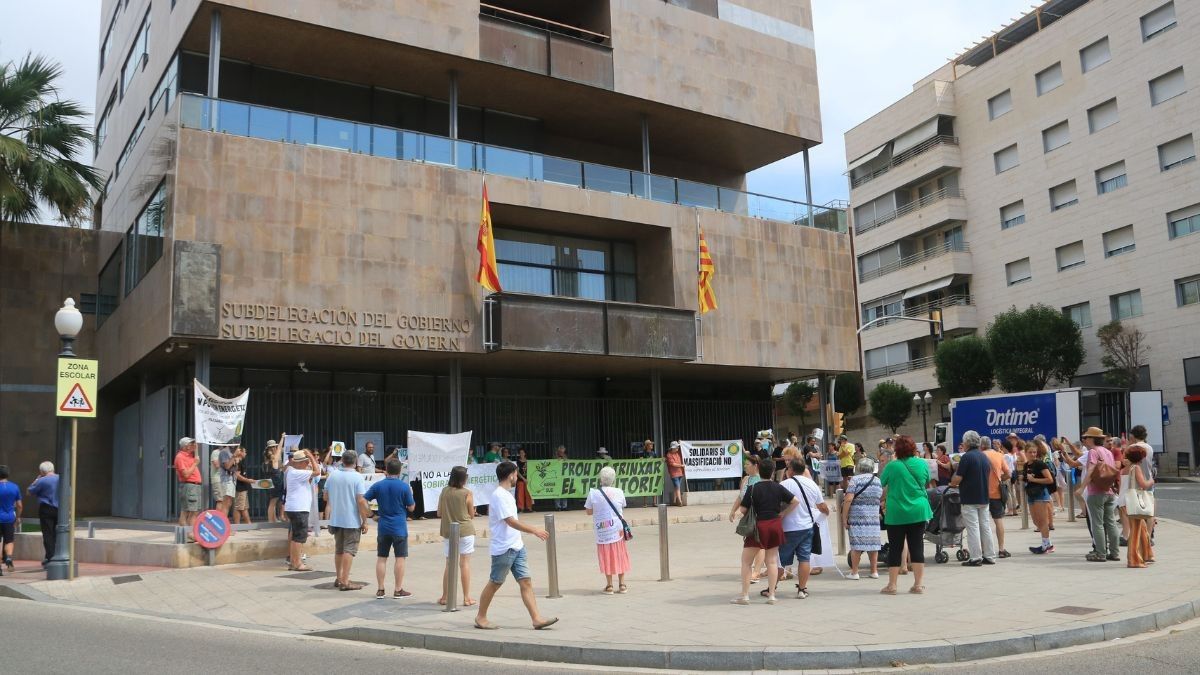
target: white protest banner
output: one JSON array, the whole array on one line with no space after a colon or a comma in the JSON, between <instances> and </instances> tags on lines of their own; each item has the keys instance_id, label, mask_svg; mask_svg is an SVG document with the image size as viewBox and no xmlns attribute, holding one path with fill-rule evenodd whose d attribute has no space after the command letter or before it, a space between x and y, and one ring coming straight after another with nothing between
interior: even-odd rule
<instances>
[{"instance_id":1,"label":"white protest banner","mask_svg":"<svg viewBox=\"0 0 1200 675\"><path fill-rule=\"evenodd\" d=\"M451 469L455 466L466 466L472 433L446 434L429 433L409 430L408 435L408 472L411 480L421 480L423 501L427 509L435 509L439 499L441 490L447 485Z\"/></svg>"},{"instance_id":2,"label":"white protest banner","mask_svg":"<svg viewBox=\"0 0 1200 675\"><path fill-rule=\"evenodd\" d=\"M740 440L717 441L684 441L680 441L682 460L685 467L685 475L687 479L741 478L743 471L744 449Z\"/></svg>"},{"instance_id":3,"label":"white protest banner","mask_svg":"<svg viewBox=\"0 0 1200 675\"><path fill-rule=\"evenodd\" d=\"M490 504L490 497L498 486L498 480L496 474L497 463L487 463L483 464L467 464L468 473L467 486L472 492L476 507Z\"/></svg>"},{"instance_id":4,"label":"white protest banner","mask_svg":"<svg viewBox=\"0 0 1200 675\"><path fill-rule=\"evenodd\" d=\"M236 398L228 399L217 396L194 379L194 404L195 438L198 443L216 446L239 446L250 391L246 390Z\"/></svg>"}]
</instances>

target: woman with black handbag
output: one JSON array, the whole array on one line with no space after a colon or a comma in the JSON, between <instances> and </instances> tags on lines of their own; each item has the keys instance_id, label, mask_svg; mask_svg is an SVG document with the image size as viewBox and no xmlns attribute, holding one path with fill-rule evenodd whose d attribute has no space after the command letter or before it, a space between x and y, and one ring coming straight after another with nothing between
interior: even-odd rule
<instances>
[{"instance_id":1,"label":"woman with black handbag","mask_svg":"<svg viewBox=\"0 0 1200 675\"><path fill-rule=\"evenodd\" d=\"M602 592L607 595L614 594L613 576L618 576L618 586L616 593L624 594L628 590L623 578L632 569L626 543L633 535L627 521L623 517L623 510L626 505L626 497L621 489L614 487L616 475L614 468L604 466L599 473L599 487L591 489L584 505L586 512L593 517L600 571L606 578L606 586Z\"/></svg>"},{"instance_id":2,"label":"woman with black handbag","mask_svg":"<svg viewBox=\"0 0 1200 675\"><path fill-rule=\"evenodd\" d=\"M765 554L768 571L768 584L767 604L776 605L775 591L778 579L779 563L778 549L785 541L781 517L797 507L799 499L778 483L771 481L774 469L773 461L760 462L760 481L750 486L737 509L743 519L738 523L737 532L743 536L743 549L741 557L741 595L734 598L732 604L749 605L749 591L755 558L760 552Z\"/></svg>"}]
</instances>

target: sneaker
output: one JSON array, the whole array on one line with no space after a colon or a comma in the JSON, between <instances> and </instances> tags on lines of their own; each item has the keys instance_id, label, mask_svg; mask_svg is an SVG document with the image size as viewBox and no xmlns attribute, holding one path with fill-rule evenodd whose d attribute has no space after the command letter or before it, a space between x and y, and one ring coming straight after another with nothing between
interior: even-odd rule
<instances>
[{"instance_id":1,"label":"sneaker","mask_svg":"<svg viewBox=\"0 0 1200 675\"><path fill-rule=\"evenodd\" d=\"M880 575L876 572L872 572L869 574L869 578L874 579L878 579Z\"/></svg>"},{"instance_id":2,"label":"sneaker","mask_svg":"<svg viewBox=\"0 0 1200 675\"><path fill-rule=\"evenodd\" d=\"M1119 555L1109 555L1105 557L1107 561L1120 561L1121 559Z\"/></svg>"},{"instance_id":3,"label":"sneaker","mask_svg":"<svg viewBox=\"0 0 1200 675\"><path fill-rule=\"evenodd\" d=\"M977 560L970 560L962 562L960 566L969 567L981 567L984 563L983 559L979 559Z\"/></svg>"},{"instance_id":4,"label":"sneaker","mask_svg":"<svg viewBox=\"0 0 1200 675\"><path fill-rule=\"evenodd\" d=\"M1029 546L1029 551L1033 554L1042 554L1046 552L1045 548L1042 546Z\"/></svg>"},{"instance_id":5,"label":"sneaker","mask_svg":"<svg viewBox=\"0 0 1200 675\"><path fill-rule=\"evenodd\" d=\"M1051 553L1055 551L1055 548L1053 544L1044 547L1043 553Z\"/></svg>"},{"instance_id":6,"label":"sneaker","mask_svg":"<svg viewBox=\"0 0 1200 675\"><path fill-rule=\"evenodd\" d=\"M307 554L302 554L301 559L302 563L306 563L308 560L308 558Z\"/></svg>"},{"instance_id":7,"label":"sneaker","mask_svg":"<svg viewBox=\"0 0 1200 675\"><path fill-rule=\"evenodd\" d=\"M10 574L14 572L14 563L12 558L6 558L5 563L7 569Z\"/></svg>"},{"instance_id":8,"label":"sneaker","mask_svg":"<svg viewBox=\"0 0 1200 675\"><path fill-rule=\"evenodd\" d=\"M1128 542L1126 538L1124 537L1120 537L1119 540L1119 546L1122 547L1126 547L1128 546Z\"/></svg>"},{"instance_id":9,"label":"sneaker","mask_svg":"<svg viewBox=\"0 0 1200 675\"><path fill-rule=\"evenodd\" d=\"M806 588L802 588L797 590L797 599L805 599L809 597L809 593Z\"/></svg>"},{"instance_id":10,"label":"sneaker","mask_svg":"<svg viewBox=\"0 0 1200 675\"><path fill-rule=\"evenodd\" d=\"M766 604L771 605L775 605L777 602L776 596L772 595L770 595L767 599Z\"/></svg>"},{"instance_id":11,"label":"sneaker","mask_svg":"<svg viewBox=\"0 0 1200 675\"><path fill-rule=\"evenodd\" d=\"M851 580L859 580L860 578L859 574L855 573L851 574L849 574L845 576L846 579Z\"/></svg>"},{"instance_id":12,"label":"sneaker","mask_svg":"<svg viewBox=\"0 0 1200 675\"><path fill-rule=\"evenodd\" d=\"M982 559L982 564L985 565L994 565L997 563L993 560L986 557Z\"/></svg>"},{"instance_id":13,"label":"sneaker","mask_svg":"<svg viewBox=\"0 0 1200 675\"><path fill-rule=\"evenodd\" d=\"M750 605L749 600L747 596L740 596L730 600L731 604L738 605Z\"/></svg>"}]
</instances>

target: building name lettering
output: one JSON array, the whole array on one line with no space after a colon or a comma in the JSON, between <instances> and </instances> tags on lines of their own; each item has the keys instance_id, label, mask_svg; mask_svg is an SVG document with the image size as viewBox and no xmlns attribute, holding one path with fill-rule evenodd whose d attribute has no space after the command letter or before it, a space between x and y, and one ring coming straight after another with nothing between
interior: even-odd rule
<instances>
[{"instance_id":1,"label":"building name lettering","mask_svg":"<svg viewBox=\"0 0 1200 675\"><path fill-rule=\"evenodd\" d=\"M464 318L419 315L400 312L363 311L343 308L329 308L249 303L226 302L221 305L221 339L315 345L372 347L432 351L462 352L466 350L466 340L473 330L472 320Z\"/></svg>"}]
</instances>

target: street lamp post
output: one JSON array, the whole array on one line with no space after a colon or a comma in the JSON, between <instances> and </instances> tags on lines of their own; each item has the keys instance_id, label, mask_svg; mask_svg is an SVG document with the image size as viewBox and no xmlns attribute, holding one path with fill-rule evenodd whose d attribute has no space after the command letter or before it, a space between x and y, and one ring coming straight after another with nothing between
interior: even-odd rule
<instances>
[{"instance_id":1,"label":"street lamp post","mask_svg":"<svg viewBox=\"0 0 1200 675\"><path fill-rule=\"evenodd\" d=\"M922 424L924 441L928 443L927 415L931 410L931 406L933 398L930 392L926 391L923 397L918 394L913 394L913 403L922 416Z\"/></svg>"},{"instance_id":2,"label":"street lamp post","mask_svg":"<svg viewBox=\"0 0 1200 675\"><path fill-rule=\"evenodd\" d=\"M73 462L76 418L58 418L59 435L58 464L59 470L58 499L59 507L56 534L55 554L47 565L47 579L53 580L73 578L70 533L72 519L74 515L74 500L72 480L74 475ZM60 358L74 357L73 345L76 337L82 328L83 319L72 298L68 298L54 316L54 324L61 340Z\"/></svg>"}]
</instances>

